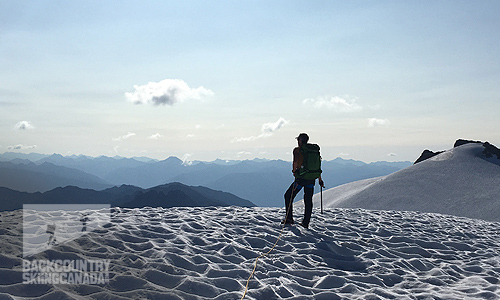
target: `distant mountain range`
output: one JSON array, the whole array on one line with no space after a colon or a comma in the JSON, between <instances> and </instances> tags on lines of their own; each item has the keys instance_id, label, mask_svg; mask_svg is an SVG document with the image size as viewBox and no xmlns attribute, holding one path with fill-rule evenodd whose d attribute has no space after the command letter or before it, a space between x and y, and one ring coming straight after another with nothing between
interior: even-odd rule
<instances>
[{"instance_id":1,"label":"distant mountain range","mask_svg":"<svg viewBox=\"0 0 500 300\"><path fill-rule=\"evenodd\" d=\"M0 155L0 186L24 192L43 192L70 185L97 190L101 190L122 184L148 188L173 182L180 182L187 185L202 186L217 190L222 190L251 201L259 206L283 206L283 193L292 181L291 162L279 160L266 160L260 159L240 161L228 161L218 160L211 162L203 162L197 161L187 164L174 156L160 161L143 157L139 158L107 157L72 156L31 154L24 154L7 152ZM323 162L323 177L328 187L332 187L358 180L386 175L411 165L411 162L386 162L366 163L359 161L338 159Z\"/></svg>"},{"instance_id":2,"label":"distant mountain range","mask_svg":"<svg viewBox=\"0 0 500 300\"><path fill-rule=\"evenodd\" d=\"M24 204L108 204L116 206L131 208L144 207L183 207L206 206L236 206L251 207L255 205L251 202L225 192L212 190L204 187L199 187L189 186L179 183L171 183L147 189L143 189L138 187L125 185L118 187L114 187L99 191L71 186L59 187L43 193L39 192L32 193L22 192L0 187L0 211L21 209Z\"/></svg>"},{"instance_id":3,"label":"distant mountain range","mask_svg":"<svg viewBox=\"0 0 500 300\"><path fill-rule=\"evenodd\" d=\"M70 185L99 190L114 186L104 180L94 175L76 169L45 162L38 164L28 161L13 160L9 162L0 162L0 186L9 188L20 191L32 192L41 191L46 191L56 187L62 187Z\"/></svg>"},{"instance_id":4,"label":"distant mountain range","mask_svg":"<svg viewBox=\"0 0 500 300\"><path fill-rule=\"evenodd\" d=\"M458 140L450 150L434 152L426 149L413 166L404 169L385 176L353 182L330 189L323 192L323 203L325 208L360 208L378 210L416 211L438 213L495 221L500 221L500 149L486 142ZM315 207L320 207L320 198L316 194L313 199ZM297 203L298 207L303 204Z\"/></svg>"}]
</instances>

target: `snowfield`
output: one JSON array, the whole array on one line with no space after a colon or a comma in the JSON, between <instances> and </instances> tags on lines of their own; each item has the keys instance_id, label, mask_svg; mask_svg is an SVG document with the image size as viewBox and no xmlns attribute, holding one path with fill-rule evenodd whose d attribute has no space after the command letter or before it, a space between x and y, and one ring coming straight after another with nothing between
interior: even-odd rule
<instances>
[{"instance_id":1,"label":"snowfield","mask_svg":"<svg viewBox=\"0 0 500 300\"><path fill-rule=\"evenodd\" d=\"M323 191L323 207L361 208L373 210L392 210L430 212L494 221L500 221L500 160L496 156L488 157L484 153L485 149L482 144L465 144L448 150L436 156L386 176L378 177L350 183ZM313 198L313 207L320 207L320 195L316 194ZM302 200L295 205L298 207L303 206Z\"/></svg>"},{"instance_id":2,"label":"snowfield","mask_svg":"<svg viewBox=\"0 0 500 300\"><path fill-rule=\"evenodd\" d=\"M328 208L323 215L314 209L310 230L296 226L287 226L275 249L267 256L260 259L244 299L500 299L500 223L439 214L395 211L373 211L358 209ZM272 208L209 207L205 208L176 208L112 209L110 223L76 239L58 244L34 256L38 259L80 259L93 260L110 259L109 282L104 284L22 284L22 211L1 212L0 277L0 299L241 299L256 257L270 249L281 231L280 221L284 216L284 209Z\"/></svg>"}]
</instances>

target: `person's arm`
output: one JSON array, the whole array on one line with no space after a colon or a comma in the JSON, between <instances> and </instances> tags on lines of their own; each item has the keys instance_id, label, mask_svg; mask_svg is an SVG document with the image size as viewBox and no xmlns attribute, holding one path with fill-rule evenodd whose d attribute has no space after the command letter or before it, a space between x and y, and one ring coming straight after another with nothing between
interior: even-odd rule
<instances>
[{"instance_id":1,"label":"person's arm","mask_svg":"<svg viewBox=\"0 0 500 300\"><path fill-rule=\"evenodd\" d=\"M293 151L293 158L292 173L294 173L298 172L301 166L301 157L300 150L297 146Z\"/></svg>"}]
</instances>

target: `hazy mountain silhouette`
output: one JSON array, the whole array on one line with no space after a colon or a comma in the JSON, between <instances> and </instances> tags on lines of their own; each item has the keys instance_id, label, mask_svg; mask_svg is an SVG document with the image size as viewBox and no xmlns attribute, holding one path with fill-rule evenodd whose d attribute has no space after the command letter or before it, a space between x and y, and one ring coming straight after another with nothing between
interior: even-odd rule
<instances>
[{"instance_id":1,"label":"hazy mountain silhouette","mask_svg":"<svg viewBox=\"0 0 500 300\"><path fill-rule=\"evenodd\" d=\"M30 192L34 192L38 191L43 192L57 187L70 185L100 190L113 186L104 180L94 175L89 174L79 170L62 166L58 166L51 163L45 162L39 165L33 163L28 161L16 159L14 162L0 162L0 186L9 188L20 191Z\"/></svg>"},{"instance_id":2,"label":"hazy mountain silhouette","mask_svg":"<svg viewBox=\"0 0 500 300\"><path fill-rule=\"evenodd\" d=\"M156 162L156 160L151 160L148 162L134 158L129 158L117 157L115 158L103 156L95 157L96 158L81 155L79 156L72 156L66 157L59 154L54 154L36 161L36 164L47 162L57 165L80 170L87 173L103 178L103 176L117 169L126 168L132 168L148 164L150 162Z\"/></svg>"},{"instance_id":3,"label":"hazy mountain silhouette","mask_svg":"<svg viewBox=\"0 0 500 300\"><path fill-rule=\"evenodd\" d=\"M35 161L36 165L58 164L69 169L77 170L99 177L97 182L92 185L86 180L82 182L74 180L75 176L71 175L65 176L73 180L65 180L61 173L53 172L49 174L40 167L40 172L46 175L30 174L31 180L25 180L27 175L23 174L14 177L9 181L0 181L1 186L23 191L46 191L59 186L71 185L99 190L113 185L118 186L123 184L137 186L143 188L149 188L171 182L179 182L189 185L199 185L214 189L230 192L244 199L248 199L259 206L283 206L283 193L293 179L291 171L291 162L280 160L269 160L259 159L240 161L228 161L218 160L211 162L201 162L197 161L187 164L174 156L161 161L151 160L144 158L114 158L102 156L94 158L85 156L63 156L54 154ZM412 164L409 162L378 162L369 164L359 161L338 158L334 160L323 162L323 177L328 187L332 187L353 181L390 174ZM0 161L9 158L18 163L17 169L26 169L21 165L31 164L26 160L40 155L15 155L11 153L0 154Z\"/></svg>"},{"instance_id":4,"label":"hazy mountain silhouette","mask_svg":"<svg viewBox=\"0 0 500 300\"><path fill-rule=\"evenodd\" d=\"M280 160L265 161L261 162L255 161L243 161L226 165L211 163L200 163L188 166L184 165L178 158L170 158L163 161L134 168L119 169L103 177L110 182L130 184L148 188L152 184L157 185L167 182L180 182L191 185L200 185L215 189L223 190L249 200L259 206L283 206L283 194L290 183L294 180L291 170L291 163ZM386 175L412 164L410 162L390 163L376 163L368 164L357 161L353 163L340 159L323 162L323 177L329 186L335 186L357 180Z\"/></svg>"},{"instance_id":5,"label":"hazy mountain silhouette","mask_svg":"<svg viewBox=\"0 0 500 300\"><path fill-rule=\"evenodd\" d=\"M75 186L59 187L43 193L39 192L32 193L22 192L0 187L0 211L20 209L25 204L95 204L100 203L109 204L113 206L128 207L172 207L195 206L240 206L249 207L256 206L251 202L225 192L217 191L202 187L197 187L189 186L179 183L171 183L164 185L155 187L148 189L143 189L128 185L124 185L107 189L101 191L97 191L90 189L83 189Z\"/></svg>"},{"instance_id":6,"label":"hazy mountain silhouette","mask_svg":"<svg viewBox=\"0 0 500 300\"><path fill-rule=\"evenodd\" d=\"M251 207L255 205L249 201L244 200L229 193L217 191L202 187L193 187L178 183L172 183L155 187L135 193L132 200L119 205L122 207L143 207L147 206L156 207L172 207L181 206L185 207L202 206L226 206L230 205Z\"/></svg>"}]
</instances>

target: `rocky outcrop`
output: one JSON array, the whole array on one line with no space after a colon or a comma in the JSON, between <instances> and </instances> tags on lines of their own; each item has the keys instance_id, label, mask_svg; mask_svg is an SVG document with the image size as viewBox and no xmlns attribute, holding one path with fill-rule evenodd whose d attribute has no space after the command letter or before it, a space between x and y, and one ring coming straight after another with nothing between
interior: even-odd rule
<instances>
[{"instance_id":1,"label":"rocky outcrop","mask_svg":"<svg viewBox=\"0 0 500 300\"><path fill-rule=\"evenodd\" d=\"M500 161L500 149L499 149L493 145L487 142L483 143L483 145L485 149L483 152L487 158L492 157L495 155L496 155L497 159L499 159Z\"/></svg>"},{"instance_id":2,"label":"rocky outcrop","mask_svg":"<svg viewBox=\"0 0 500 300\"><path fill-rule=\"evenodd\" d=\"M500 160L500 149L499 149L493 145L488 142L474 141L472 140L458 139L454 144L453 148L458 147L467 144L473 143L478 144L482 144L484 148L483 154L484 154L486 158L491 158L495 156L496 156L496 158ZM437 155L444 152L444 151L433 152L433 151L425 149L422 153L418 159L413 163L416 164Z\"/></svg>"},{"instance_id":3,"label":"rocky outcrop","mask_svg":"<svg viewBox=\"0 0 500 300\"><path fill-rule=\"evenodd\" d=\"M424 150L420 156L414 163L415 164L416 164L430 158L435 156L439 154L445 152L443 151L434 152L432 151L427 149L425 150Z\"/></svg>"},{"instance_id":4,"label":"rocky outcrop","mask_svg":"<svg viewBox=\"0 0 500 300\"><path fill-rule=\"evenodd\" d=\"M480 141L466 140L462 139L458 139L454 144L453 148L461 146L465 144L475 143L476 144L480 144L484 143Z\"/></svg>"},{"instance_id":5,"label":"rocky outcrop","mask_svg":"<svg viewBox=\"0 0 500 300\"><path fill-rule=\"evenodd\" d=\"M473 143L482 144L484 148L483 154L484 154L486 158L490 158L496 156L497 159L500 159L500 149L499 149L493 145L488 142L475 141L459 139L455 142L454 147L457 147L466 144Z\"/></svg>"}]
</instances>

